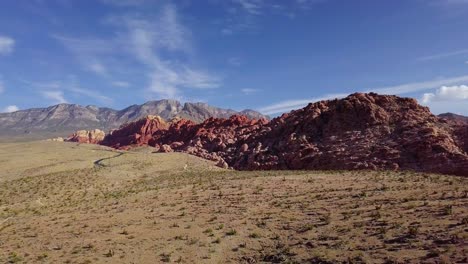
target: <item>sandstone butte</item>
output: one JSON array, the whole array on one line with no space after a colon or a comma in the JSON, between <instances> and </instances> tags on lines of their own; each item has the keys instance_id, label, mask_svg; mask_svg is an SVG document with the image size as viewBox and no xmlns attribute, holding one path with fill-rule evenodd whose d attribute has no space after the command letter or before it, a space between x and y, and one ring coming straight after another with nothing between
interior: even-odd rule
<instances>
[{"instance_id":1,"label":"sandstone butte","mask_svg":"<svg viewBox=\"0 0 468 264\"><path fill-rule=\"evenodd\" d=\"M128 149L134 146L148 145L154 147L156 151L163 152L180 151L218 162L219 166L243 170L304 169L335 170L411 170L468 176L468 122L437 117L430 112L429 108L419 105L415 99L369 93L354 93L345 98L312 103L301 109L295 110L269 121L265 119L250 119L244 116L234 115L227 119L219 118L210 118L198 124L188 120L177 118L167 122L158 116L150 116L127 124L109 134L101 141L93 139L88 132L70 139L74 141L101 144L115 148Z\"/></svg>"}]
</instances>

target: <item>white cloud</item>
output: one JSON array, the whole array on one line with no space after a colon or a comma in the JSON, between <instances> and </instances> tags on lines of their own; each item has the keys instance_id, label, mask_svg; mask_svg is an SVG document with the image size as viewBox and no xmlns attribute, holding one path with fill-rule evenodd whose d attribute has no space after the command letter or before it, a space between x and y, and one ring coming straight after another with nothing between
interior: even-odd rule
<instances>
[{"instance_id":1,"label":"white cloud","mask_svg":"<svg viewBox=\"0 0 468 264\"><path fill-rule=\"evenodd\" d=\"M64 95L62 91L41 91L42 96L45 98L53 101L53 103L61 104L64 103L68 103L68 102L64 97Z\"/></svg>"},{"instance_id":2,"label":"white cloud","mask_svg":"<svg viewBox=\"0 0 468 264\"><path fill-rule=\"evenodd\" d=\"M422 102L426 104L433 100L433 99L435 96L435 94L431 93L424 93L421 99Z\"/></svg>"},{"instance_id":3,"label":"white cloud","mask_svg":"<svg viewBox=\"0 0 468 264\"><path fill-rule=\"evenodd\" d=\"M6 36L1 36L0 34L0 55L6 55L11 54L14 50L15 41L13 38Z\"/></svg>"},{"instance_id":4,"label":"white cloud","mask_svg":"<svg viewBox=\"0 0 468 264\"><path fill-rule=\"evenodd\" d=\"M468 86L464 85L460 85L458 86L443 86L435 91L435 93L427 93L423 94L422 101L423 103L427 104L434 101L452 101L467 100L468 98ZM468 101L467 103L467 109L468 107Z\"/></svg>"},{"instance_id":5,"label":"white cloud","mask_svg":"<svg viewBox=\"0 0 468 264\"><path fill-rule=\"evenodd\" d=\"M2 112L7 113L15 112L19 110L19 108L15 105L11 105L6 107L2 110Z\"/></svg>"},{"instance_id":6,"label":"white cloud","mask_svg":"<svg viewBox=\"0 0 468 264\"><path fill-rule=\"evenodd\" d=\"M241 92L246 95L248 95L258 92L258 90L257 89L245 88L240 90L242 91Z\"/></svg>"},{"instance_id":7,"label":"white cloud","mask_svg":"<svg viewBox=\"0 0 468 264\"><path fill-rule=\"evenodd\" d=\"M113 86L125 88L130 87L130 84L128 82L120 81L115 81L111 83Z\"/></svg>"}]
</instances>

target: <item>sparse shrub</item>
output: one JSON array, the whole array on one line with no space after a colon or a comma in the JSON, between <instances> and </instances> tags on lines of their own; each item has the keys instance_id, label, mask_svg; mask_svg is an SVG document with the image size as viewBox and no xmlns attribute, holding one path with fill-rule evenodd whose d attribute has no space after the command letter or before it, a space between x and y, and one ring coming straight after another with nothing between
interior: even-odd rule
<instances>
[{"instance_id":1,"label":"sparse shrub","mask_svg":"<svg viewBox=\"0 0 468 264\"><path fill-rule=\"evenodd\" d=\"M237 231L234 229L230 229L227 233L226 231L226 235L229 236L233 236L237 234Z\"/></svg>"},{"instance_id":2,"label":"sparse shrub","mask_svg":"<svg viewBox=\"0 0 468 264\"><path fill-rule=\"evenodd\" d=\"M408 237L413 238L414 238L418 235L419 231L419 227L414 225L408 227L408 231L407 233Z\"/></svg>"},{"instance_id":3,"label":"sparse shrub","mask_svg":"<svg viewBox=\"0 0 468 264\"><path fill-rule=\"evenodd\" d=\"M112 257L114 255L114 251L111 249L109 249L107 253L104 254L105 257Z\"/></svg>"},{"instance_id":4,"label":"sparse shrub","mask_svg":"<svg viewBox=\"0 0 468 264\"><path fill-rule=\"evenodd\" d=\"M443 209L443 215L451 215L453 213L453 209L452 205L447 205L449 206L445 206Z\"/></svg>"},{"instance_id":5,"label":"sparse shrub","mask_svg":"<svg viewBox=\"0 0 468 264\"><path fill-rule=\"evenodd\" d=\"M170 262L171 257L171 253L162 253L161 255L160 253L161 261L164 262Z\"/></svg>"},{"instance_id":6,"label":"sparse shrub","mask_svg":"<svg viewBox=\"0 0 468 264\"><path fill-rule=\"evenodd\" d=\"M257 233L254 232L254 233L249 234L249 237L255 239L262 237Z\"/></svg>"}]
</instances>

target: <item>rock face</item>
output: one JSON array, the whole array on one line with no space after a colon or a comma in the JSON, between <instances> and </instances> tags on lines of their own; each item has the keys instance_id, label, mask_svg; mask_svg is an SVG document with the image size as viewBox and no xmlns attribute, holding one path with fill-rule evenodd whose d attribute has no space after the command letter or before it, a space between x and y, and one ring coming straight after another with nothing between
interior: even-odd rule
<instances>
[{"instance_id":1,"label":"rock face","mask_svg":"<svg viewBox=\"0 0 468 264\"><path fill-rule=\"evenodd\" d=\"M105 136L105 132L102 131L98 129L88 131L86 130L81 130L77 131L72 135L64 141L83 143L94 144L99 144L104 140Z\"/></svg>"},{"instance_id":2,"label":"rock face","mask_svg":"<svg viewBox=\"0 0 468 264\"><path fill-rule=\"evenodd\" d=\"M182 104L175 100L160 100L158 101L150 101L141 105L133 105L121 110L116 110L108 108L99 108L95 106L83 106L72 104L61 104L45 108L39 108L23 110L11 113L0 113L0 136L5 135L13 135L34 133L50 137L58 133L69 134L80 129L90 130L95 128L99 128L106 131L119 128L122 125L145 117L149 115L158 115L167 120L169 120L177 116L197 122L201 122L208 118L213 117L225 118L238 113L242 113L252 118L265 117L259 113L252 110L245 110L241 112L237 112L233 110L214 107L203 103L188 103Z\"/></svg>"},{"instance_id":3,"label":"rock face","mask_svg":"<svg viewBox=\"0 0 468 264\"><path fill-rule=\"evenodd\" d=\"M421 106L413 99L371 94L355 93L343 99L317 102L269 121L265 119L250 119L244 116L236 115L226 118L209 118L200 124L184 119L173 119L168 124L158 120L154 125L148 125L148 119L143 119L113 132L102 144L110 146L124 148L130 145L148 144L162 152L181 151L216 161L219 166L247 170L292 169L319 169L323 170L352 169L364 169L375 170L380 169L425 171L468 176L468 143L467 139L468 123L456 122L434 116L427 107Z\"/></svg>"},{"instance_id":4,"label":"rock face","mask_svg":"<svg viewBox=\"0 0 468 264\"><path fill-rule=\"evenodd\" d=\"M135 145L139 146L143 145L147 145L150 140L151 140L154 133L159 130L164 130L168 128L168 124L162 118L158 116L148 115L147 117L136 121L125 124L119 129L111 131L105 138L102 143L104 145L116 148L120 148L124 149Z\"/></svg>"}]
</instances>

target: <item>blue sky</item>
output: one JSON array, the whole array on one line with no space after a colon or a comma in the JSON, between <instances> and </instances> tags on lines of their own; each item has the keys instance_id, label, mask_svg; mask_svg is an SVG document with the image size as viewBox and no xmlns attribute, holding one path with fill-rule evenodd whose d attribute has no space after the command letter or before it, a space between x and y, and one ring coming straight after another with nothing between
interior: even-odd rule
<instances>
[{"instance_id":1,"label":"blue sky","mask_svg":"<svg viewBox=\"0 0 468 264\"><path fill-rule=\"evenodd\" d=\"M302 107L308 102L344 96L354 92L374 92L413 97L436 113L453 112L468 115L468 0L414 0L398 1L370 0L366 1L324 0L185 0L175 1L153 0L18 0L0 2L0 110L4 112L63 103L104 106L118 109L150 100L173 98L183 101L202 101L216 106L241 110L249 107L274 116L284 112Z\"/></svg>"}]
</instances>

